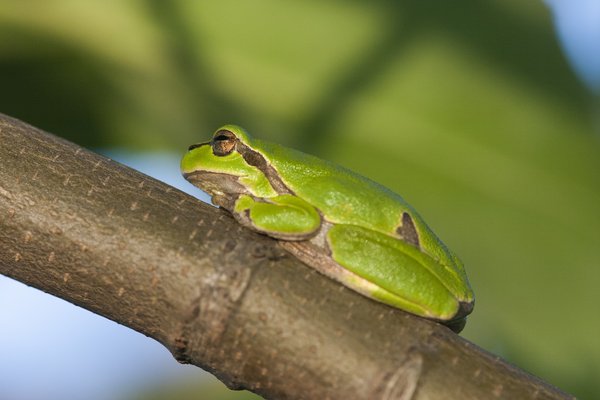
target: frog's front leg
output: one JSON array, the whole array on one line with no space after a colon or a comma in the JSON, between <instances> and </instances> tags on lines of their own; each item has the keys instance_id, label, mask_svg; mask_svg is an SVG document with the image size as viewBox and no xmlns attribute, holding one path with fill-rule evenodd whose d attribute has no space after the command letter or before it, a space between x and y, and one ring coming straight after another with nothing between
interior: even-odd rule
<instances>
[{"instance_id":1,"label":"frog's front leg","mask_svg":"<svg viewBox=\"0 0 600 400\"><path fill-rule=\"evenodd\" d=\"M321 226L321 217L317 210L311 205L297 196L286 194L264 199L256 199L249 195L243 194L237 198L231 211L238 222L249 228L278 239L287 240L305 240L315 235Z\"/></svg>"}]
</instances>

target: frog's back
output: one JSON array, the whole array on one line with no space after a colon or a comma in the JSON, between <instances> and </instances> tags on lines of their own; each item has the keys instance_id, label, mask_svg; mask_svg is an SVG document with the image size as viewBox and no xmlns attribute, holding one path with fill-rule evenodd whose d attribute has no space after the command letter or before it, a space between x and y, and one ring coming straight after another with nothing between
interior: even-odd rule
<instances>
[{"instance_id":1,"label":"frog's back","mask_svg":"<svg viewBox=\"0 0 600 400\"><path fill-rule=\"evenodd\" d=\"M279 174L284 183L296 194L313 205L324 213L330 222L358 224L365 227L389 233L393 233L400 223L402 217L402 213L406 211L420 219L414 210L402 197L383 186L369 179L336 164L311 155L275 144L255 140L257 147L264 151L264 155Z\"/></svg>"},{"instance_id":2,"label":"frog's back","mask_svg":"<svg viewBox=\"0 0 600 400\"><path fill-rule=\"evenodd\" d=\"M272 143L253 140L252 146L259 150L278 173L288 188L321 211L325 219L334 224L346 224L355 225L381 232L399 239L398 229L402 226L404 213L409 214L417 230L421 250L447 267L453 270L466 282L466 275L461 262L443 243L428 226L422 218L402 197L383 186L350 170L333 163L308 154Z\"/></svg>"}]
</instances>

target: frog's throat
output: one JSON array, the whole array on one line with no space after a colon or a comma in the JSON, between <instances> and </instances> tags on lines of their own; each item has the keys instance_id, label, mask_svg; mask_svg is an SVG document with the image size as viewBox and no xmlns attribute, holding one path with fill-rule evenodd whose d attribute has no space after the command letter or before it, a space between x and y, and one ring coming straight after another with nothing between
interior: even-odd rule
<instances>
[{"instance_id":1,"label":"frog's throat","mask_svg":"<svg viewBox=\"0 0 600 400\"><path fill-rule=\"evenodd\" d=\"M216 195L231 194L249 193L246 187L240 183L238 177L222 173L203 171L195 171L183 174L184 178L194 185L205 191L212 196Z\"/></svg>"},{"instance_id":2,"label":"frog's throat","mask_svg":"<svg viewBox=\"0 0 600 400\"><path fill-rule=\"evenodd\" d=\"M248 164L255 167L263 173L272 187L279 195L285 194L289 194L296 195L283 181L273 166L265 159L263 155L248 146L240 141L238 141L237 144L236 149Z\"/></svg>"}]
</instances>

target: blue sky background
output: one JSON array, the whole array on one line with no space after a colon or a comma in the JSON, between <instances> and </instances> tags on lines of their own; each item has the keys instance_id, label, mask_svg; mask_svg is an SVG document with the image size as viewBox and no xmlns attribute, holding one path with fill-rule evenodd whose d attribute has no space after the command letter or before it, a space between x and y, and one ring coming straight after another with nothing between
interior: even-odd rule
<instances>
[{"instance_id":1,"label":"blue sky background","mask_svg":"<svg viewBox=\"0 0 600 400\"><path fill-rule=\"evenodd\" d=\"M555 29L565 54L577 75L586 85L597 94L600 94L600 0L545 0L553 12Z\"/></svg>"}]
</instances>

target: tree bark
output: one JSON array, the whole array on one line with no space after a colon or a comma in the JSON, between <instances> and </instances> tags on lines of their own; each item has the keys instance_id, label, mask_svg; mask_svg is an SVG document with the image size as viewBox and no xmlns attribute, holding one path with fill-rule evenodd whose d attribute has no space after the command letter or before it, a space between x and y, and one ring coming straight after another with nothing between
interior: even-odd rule
<instances>
[{"instance_id":1,"label":"tree bark","mask_svg":"<svg viewBox=\"0 0 600 400\"><path fill-rule=\"evenodd\" d=\"M167 347L178 361L193 364L211 372L232 389L246 388L269 399L563 399L572 397L475 346L443 326L369 300L324 277L284 252L274 240L240 227L228 214L140 173L0 113L0 273L64 299L152 337Z\"/></svg>"}]
</instances>

